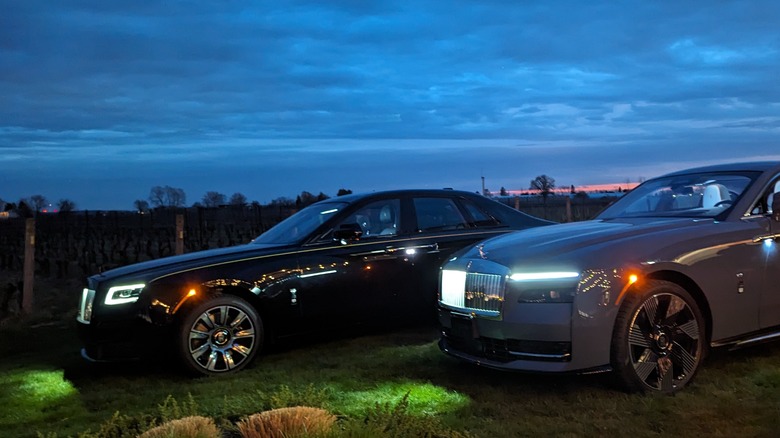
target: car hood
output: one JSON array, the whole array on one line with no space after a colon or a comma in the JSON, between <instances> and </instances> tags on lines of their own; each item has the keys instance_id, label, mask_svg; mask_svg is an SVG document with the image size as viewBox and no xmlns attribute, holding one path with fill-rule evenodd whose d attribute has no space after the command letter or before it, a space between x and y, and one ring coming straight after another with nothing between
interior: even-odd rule
<instances>
[{"instance_id":1,"label":"car hood","mask_svg":"<svg viewBox=\"0 0 780 438\"><path fill-rule=\"evenodd\" d=\"M180 255L167 257L134 264L110 270L91 277L98 282L110 281L122 278L142 279L149 281L167 274L204 266L223 263L251 258L271 255L288 251L294 248L287 245L251 244L201 251Z\"/></svg>"},{"instance_id":2,"label":"car hood","mask_svg":"<svg viewBox=\"0 0 780 438\"><path fill-rule=\"evenodd\" d=\"M582 267L591 262L608 257L621 258L625 261L633 261L646 260L658 255L661 250L693 238L700 238L714 232L711 228L718 223L711 219L649 218L598 220L562 224L519 231L485 241L462 254L467 258L476 258L487 259L510 267L520 262L524 264L565 265L569 267Z\"/></svg>"}]
</instances>

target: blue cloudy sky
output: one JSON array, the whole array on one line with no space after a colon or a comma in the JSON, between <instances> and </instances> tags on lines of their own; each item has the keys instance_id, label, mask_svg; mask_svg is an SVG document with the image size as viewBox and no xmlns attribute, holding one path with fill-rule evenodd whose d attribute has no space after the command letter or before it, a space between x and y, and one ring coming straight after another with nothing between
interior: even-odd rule
<instances>
[{"instance_id":1,"label":"blue cloudy sky","mask_svg":"<svg viewBox=\"0 0 780 438\"><path fill-rule=\"evenodd\" d=\"M479 190L483 174L489 189L525 189L536 175L549 174L562 186L634 181L696 164L780 158L780 5L775 1L461 1L293 1L0 0L0 200L13 201L36 194L74 200L80 209L131 209L134 199L147 199L151 186L168 185L185 189L188 205L200 200L206 191L237 192L264 203L281 196L294 197L303 190L333 195L341 187L358 192L395 188L440 187Z\"/></svg>"}]
</instances>

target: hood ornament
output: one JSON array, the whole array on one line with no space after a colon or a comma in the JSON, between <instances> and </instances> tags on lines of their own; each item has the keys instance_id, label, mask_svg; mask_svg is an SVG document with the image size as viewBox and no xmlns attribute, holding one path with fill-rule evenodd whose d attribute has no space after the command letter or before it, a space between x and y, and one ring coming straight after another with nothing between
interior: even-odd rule
<instances>
[{"instance_id":1,"label":"hood ornament","mask_svg":"<svg viewBox=\"0 0 780 438\"><path fill-rule=\"evenodd\" d=\"M484 244L479 244L477 247L478 252L480 257L481 258L486 260L487 258L488 252L484 250Z\"/></svg>"}]
</instances>

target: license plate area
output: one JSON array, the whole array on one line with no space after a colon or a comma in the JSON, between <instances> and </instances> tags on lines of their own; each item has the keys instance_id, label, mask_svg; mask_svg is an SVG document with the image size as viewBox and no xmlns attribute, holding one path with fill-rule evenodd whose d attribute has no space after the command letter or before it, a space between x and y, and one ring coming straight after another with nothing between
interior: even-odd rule
<instances>
[{"instance_id":1,"label":"license plate area","mask_svg":"<svg viewBox=\"0 0 780 438\"><path fill-rule=\"evenodd\" d=\"M451 331L454 336L466 340L470 340L479 338L478 332L474 318L470 315L467 314L451 313Z\"/></svg>"}]
</instances>

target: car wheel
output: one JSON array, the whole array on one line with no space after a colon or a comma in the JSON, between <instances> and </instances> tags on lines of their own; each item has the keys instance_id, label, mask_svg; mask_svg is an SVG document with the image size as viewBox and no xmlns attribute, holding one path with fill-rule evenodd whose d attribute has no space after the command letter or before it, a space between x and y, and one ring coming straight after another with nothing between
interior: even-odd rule
<instances>
[{"instance_id":1,"label":"car wheel","mask_svg":"<svg viewBox=\"0 0 780 438\"><path fill-rule=\"evenodd\" d=\"M698 369L706 353L706 335L703 317L695 301L688 292L675 283L658 280L649 280L643 287L627 296L618 313L612 343L612 364L619 381L628 391L674 393L689 383Z\"/></svg>"},{"instance_id":2,"label":"car wheel","mask_svg":"<svg viewBox=\"0 0 780 438\"><path fill-rule=\"evenodd\" d=\"M211 375L235 372L245 367L253 358L261 347L263 342L263 333L262 322L257 313L251 305L239 297L228 295L217 295L193 307L182 319L179 327L178 340L179 353L186 367L198 374Z\"/></svg>"}]
</instances>

